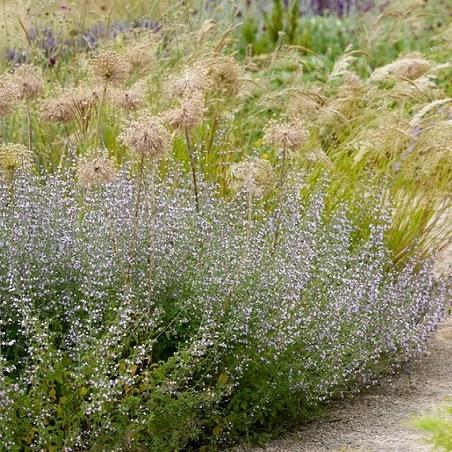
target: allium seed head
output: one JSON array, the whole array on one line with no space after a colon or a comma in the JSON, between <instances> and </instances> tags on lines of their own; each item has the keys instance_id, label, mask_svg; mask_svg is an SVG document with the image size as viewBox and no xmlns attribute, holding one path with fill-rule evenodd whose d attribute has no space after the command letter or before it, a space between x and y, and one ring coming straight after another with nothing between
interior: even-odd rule
<instances>
[{"instance_id":1,"label":"allium seed head","mask_svg":"<svg viewBox=\"0 0 452 452\"><path fill-rule=\"evenodd\" d=\"M264 142L271 146L292 151L296 150L305 144L309 136L309 133L304 122L300 118L296 118L287 122L283 122L272 120L268 123L264 133Z\"/></svg>"},{"instance_id":2,"label":"allium seed head","mask_svg":"<svg viewBox=\"0 0 452 452\"><path fill-rule=\"evenodd\" d=\"M233 57L228 56L226 57L222 57L214 58L205 62L208 71L207 75L211 83L212 90L226 96L231 96L233 97L239 95L243 87L245 79L242 67L238 63Z\"/></svg>"},{"instance_id":3,"label":"allium seed head","mask_svg":"<svg viewBox=\"0 0 452 452\"><path fill-rule=\"evenodd\" d=\"M20 94L19 90L11 75L9 74L5 74L0 77L0 118L6 116L10 114L16 104Z\"/></svg>"},{"instance_id":4,"label":"allium seed head","mask_svg":"<svg viewBox=\"0 0 452 452\"><path fill-rule=\"evenodd\" d=\"M99 90L83 86L73 87L61 90L55 98L50 98L44 101L41 105L40 113L41 117L44 121L65 123L70 121L79 116L87 119L93 111L93 108L99 98Z\"/></svg>"},{"instance_id":5,"label":"allium seed head","mask_svg":"<svg viewBox=\"0 0 452 452\"><path fill-rule=\"evenodd\" d=\"M0 146L0 168L4 176L11 178L17 170L29 168L31 166L32 154L24 145L20 144L8 143Z\"/></svg>"},{"instance_id":6,"label":"allium seed head","mask_svg":"<svg viewBox=\"0 0 452 452\"><path fill-rule=\"evenodd\" d=\"M14 73L15 81L17 85L19 90L19 94L22 99L30 100L35 98L42 94L43 88L43 81L42 74L40 69L32 65L22 65L17 68Z\"/></svg>"},{"instance_id":7,"label":"allium seed head","mask_svg":"<svg viewBox=\"0 0 452 452\"><path fill-rule=\"evenodd\" d=\"M168 111L165 115L165 119L172 128L179 129L189 129L195 127L202 120L205 109L203 96L199 93L193 93L193 95L182 98L181 102L179 107Z\"/></svg>"},{"instance_id":8,"label":"allium seed head","mask_svg":"<svg viewBox=\"0 0 452 452\"><path fill-rule=\"evenodd\" d=\"M140 73L144 73L152 65L153 59L152 49L149 48L149 46L137 46L131 47L127 49L124 55L126 61L132 70L135 70Z\"/></svg>"},{"instance_id":9,"label":"allium seed head","mask_svg":"<svg viewBox=\"0 0 452 452\"><path fill-rule=\"evenodd\" d=\"M104 185L112 181L116 172L114 161L107 156L96 157L86 157L79 160L77 167L77 176L80 184L85 187Z\"/></svg>"},{"instance_id":10,"label":"allium seed head","mask_svg":"<svg viewBox=\"0 0 452 452\"><path fill-rule=\"evenodd\" d=\"M153 159L158 158L169 152L171 145L171 137L168 131L165 127L160 117L144 114L128 123L119 137L122 144L130 148L132 151L141 156Z\"/></svg>"},{"instance_id":11,"label":"allium seed head","mask_svg":"<svg viewBox=\"0 0 452 452\"><path fill-rule=\"evenodd\" d=\"M174 98L185 97L189 97L196 93L203 93L210 88L210 82L207 76L207 70L198 66L192 66L194 67L186 68L180 75L174 75L169 77L166 83L166 89L168 92L170 97Z\"/></svg>"},{"instance_id":12,"label":"allium seed head","mask_svg":"<svg viewBox=\"0 0 452 452\"><path fill-rule=\"evenodd\" d=\"M103 84L107 83L118 84L125 80L129 72L129 66L123 57L116 52L111 50L103 50L95 57L93 59L91 63L92 75L97 81Z\"/></svg>"},{"instance_id":13,"label":"allium seed head","mask_svg":"<svg viewBox=\"0 0 452 452\"><path fill-rule=\"evenodd\" d=\"M139 81L130 87L124 90L120 89L116 89L111 92L110 95L111 102L118 107L125 111L137 111L145 106L146 91L145 82Z\"/></svg>"},{"instance_id":14,"label":"allium seed head","mask_svg":"<svg viewBox=\"0 0 452 452\"><path fill-rule=\"evenodd\" d=\"M241 162L232 164L230 170L232 181L231 185L234 191L238 192L243 190L257 197L262 197L272 186L275 180L275 176L273 168L269 161L262 159L251 159L251 158Z\"/></svg>"}]
</instances>

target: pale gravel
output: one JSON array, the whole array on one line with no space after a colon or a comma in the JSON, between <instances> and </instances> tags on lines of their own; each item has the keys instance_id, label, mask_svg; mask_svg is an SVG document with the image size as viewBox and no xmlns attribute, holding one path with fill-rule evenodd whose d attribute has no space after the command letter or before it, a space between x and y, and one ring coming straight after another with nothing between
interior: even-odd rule
<instances>
[{"instance_id":1,"label":"pale gravel","mask_svg":"<svg viewBox=\"0 0 452 452\"><path fill-rule=\"evenodd\" d=\"M350 401L339 401L330 406L325 417L302 427L282 438L274 441L263 448L242 446L233 450L237 452L297 452L348 451L373 452L420 452L433 450L426 442L426 437L412 425L413 418L418 415L433 414L442 415L442 407L452 395L452 318L449 317L442 325L424 357L411 367L411 369L368 390Z\"/></svg>"}]
</instances>

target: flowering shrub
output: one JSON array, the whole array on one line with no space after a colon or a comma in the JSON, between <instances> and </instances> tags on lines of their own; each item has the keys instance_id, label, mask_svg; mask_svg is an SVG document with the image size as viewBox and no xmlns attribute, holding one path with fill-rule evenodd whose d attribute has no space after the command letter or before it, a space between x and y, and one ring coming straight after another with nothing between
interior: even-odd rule
<instances>
[{"instance_id":1,"label":"flowering shrub","mask_svg":"<svg viewBox=\"0 0 452 452\"><path fill-rule=\"evenodd\" d=\"M5 449L92 450L188 450L204 444L214 447L229 444L247 433L271 429L280 423L281 413L289 420L312 413L319 404L374 382L378 377L419 353L443 314L444 290L434 280L428 266L410 262L402 269L394 268L383 241L386 218L376 221L365 240L357 237L344 205L329 215L324 214L325 183L321 183L308 201L302 201L297 184L286 187L276 212L263 209L263 200L240 193L230 202L216 196L215 189L200 180L199 206L194 203L191 181L176 172L160 182L153 171L136 180L125 168L108 182L78 185L68 174L38 178L20 173L3 184L0 191L0 439Z\"/></svg>"}]
</instances>

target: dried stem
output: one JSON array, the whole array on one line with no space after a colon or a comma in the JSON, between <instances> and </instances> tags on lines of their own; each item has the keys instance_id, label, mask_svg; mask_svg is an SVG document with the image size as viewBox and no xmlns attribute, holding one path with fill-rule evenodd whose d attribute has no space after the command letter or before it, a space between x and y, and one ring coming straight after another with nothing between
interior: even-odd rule
<instances>
[{"instance_id":1,"label":"dried stem","mask_svg":"<svg viewBox=\"0 0 452 452\"><path fill-rule=\"evenodd\" d=\"M185 129L185 134L186 142L189 158L191 168L193 188L195 197L196 210L199 214L199 193L197 181L196 170L196 164L192 145L189 131L187 127Z\"/></svg>"},{"instance_id":2,"label":"dried stem","mask_svg":"<svg viewBox=\"0 0 452 452\"><path fill-rule=\"evenodd\" d=\"M27 125L28 145L28 150L31 151L32 143L32 130L31 113L29 101L30 100L26 99L26 103L27 121Z\"/></svg>"},{"instance_id":3,"label":"dried stem","mask_svg":"<svg viewBox=\"0 0 452 452\"><path fill-rule=\"evenodd\" d=\"M94 144L94 152L96 152L98 147L99 142L100 130L100 122L102 110L106 95L107 89L107 82L105 82L102 92L101 98L99 103L98 110L96 125L95 139Z\"/></svg>"},{"instance_id":4,"label":"dried stem","mask_svg":"<svg viewBox=\"0 0 452 452\"><path fill-rule=\"evenodd\" d=\"M282 150L281 175L278 184L278 192L276 205L275 226L275 233L273 243L273 251L275 250L278 243L280 233L281 223L281 204L285 180L287 176L287 151L285 147Z\"/></svg>"}]
</instances>

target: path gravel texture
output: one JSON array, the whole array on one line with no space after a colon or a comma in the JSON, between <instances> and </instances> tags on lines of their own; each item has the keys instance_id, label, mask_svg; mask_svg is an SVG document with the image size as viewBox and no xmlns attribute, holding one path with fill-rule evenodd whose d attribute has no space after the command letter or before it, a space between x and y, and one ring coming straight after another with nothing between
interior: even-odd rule
<instances>
[{"instance_id":1,"label":"path gravel texture","mask_svg":"<svg viewBox=\"0 0 452 452\"><path fill-rule=\"evenodd\" d=\"M428 414L440 414L448 398L452 397L452 320L450 316L443 324L429 346L426 356L414 365L411 369L366 391L352 401L341 401L332 405L324 418L304 426L282 438L270 443L264 448L249 448L245 446L235 449L238 452L255 452L259 451L272 452L320 452L326 451L355 452L413 452L434 450L426 442L426 437L410 424L414 416Z\"/></svg>"}]
</instances>

